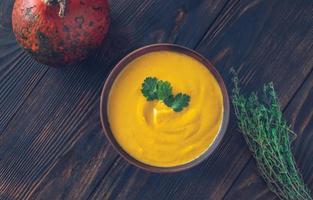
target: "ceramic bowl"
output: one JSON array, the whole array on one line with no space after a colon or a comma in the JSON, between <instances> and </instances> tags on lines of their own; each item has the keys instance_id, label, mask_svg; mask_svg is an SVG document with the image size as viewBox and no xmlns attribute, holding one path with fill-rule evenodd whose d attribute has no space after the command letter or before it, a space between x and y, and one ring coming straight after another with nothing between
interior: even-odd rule
<instances>
[{"instance_id":1,"label":"ceramic bowl","mask_svg":"<svg viewBox=\"0 0 313 200\"><path fill-rule=\"evenodd\" d=\"M142 47L132 52L126 56L120 61L117 64L113 69L106 80L102 90L100 102L100 114L102 127L107 138L111 144L120 155L130 163L138 167L151 172L162 173L167 173L176 172L188 169L197 165L214 153L221 141L226 131L228 125L230 108L229 107L229 98L223 79L213 65L206 59L202 56L196 52L192 50L182 46L171 44L155 44ZM158 167L149 165L144 163L137 160L131 156L119 145L114 136L110 128L110 125L108 119L107 110L108 98L111 87L115 79L124 68L132 61L138 57L147 53L152 52L159 51L163 50L177 52L185 54L192 57L202 63L213 75L217 81L221 89L223 97L223 102L224 110L222 122L221 127L218 133L216 138L211 146L202 154L194 160L188 163L182 165L171 167Z\"/></svg>"}]
</instances>

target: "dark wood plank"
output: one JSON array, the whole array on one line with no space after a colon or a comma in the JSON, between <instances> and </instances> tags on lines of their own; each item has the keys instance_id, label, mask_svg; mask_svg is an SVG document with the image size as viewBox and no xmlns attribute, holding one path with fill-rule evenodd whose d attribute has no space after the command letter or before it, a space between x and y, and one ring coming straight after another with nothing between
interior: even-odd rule
<instances>
[{"instance_id":1,"label":"dark wood plank","mask_svg":"<svg viewBox=\"0 0 313 200\"><path fill-rule=\"evenodd\" d=\"M285 117L289 121L297 135L296 139L292 145L293 150L299 169L303 176L305 181L310 189L313 191L313 160L312 158L313 148L312 144L313 140L312 130L313 132L313 111L312 107L313 97L313 72L310 75L289 105L284 113ZM253 199L257 200L270 199L276 199L275 195L268 190L265 183L258 173L258 171L254 159L250 158L249 162L242 172L225 197L225 199L233 200L240 199Z\"/></svg>"},{"instance_id":2,"label":"dark wood plank","mask_svg":"<svg viewBox=\"0 0 313 200\"><path fill-rule=\"evenodd\" d=\"M28 85L26 80L20 87L22 91L27 84L31 91L26 96L26 100L18 100L19 108L15 110L6 105L7 112L14 113L8 118L1 134L0 159L0 196L9 199L86 199L112 166L117 155L108 146L100 127L99 118L99 100L101 87L108 72L118 60L131 50L144 45L157 42L176 42L193 48L206 32L209 27L216 18L226 1L205 0L185 1L161 1L149 0L144 2L140 0L127 1L111 0L111 10L112 24L108 39L101 50L92 58L74 67L60 70L50 69L41 77L34 81L34 85ZM24 63L24 57L17 61L20 68L25 68L25 73L31 76L40 69L29 70L29 65L36 65L32 59L28 63ZM16 91L13 90L11 100L15 98ZM193 23L202 19L205 23ZM10 13L6 11L6 18L10 17ZM14 84L19 81L16 80L7 84ZM9 0L5 0L1 2L9 3ZM7 70L6 66L2 67Z\"/></svg>"},{"instance_id":3,"label":"dark wood plank","mask_svg":"<svg viewBox=\"0 0 313 200\"><path fill-rule=\"evenodd\" d=\"M209 30L206 36L197 49L201 53L210 59L219 70L226 81L228 88L231 88L229 72L230 67L234 66L240 71L245 91L251 91L261 87L264 82L274 81L282 106L286 107L306 77L312 69L312 59L313 55L312 48L311 32L313 24L309 17L311 13L310 9L311 1L306 0L300 1L246 1L231 3L224 9L222 14ZM109 171L108 176L103 179L92 199L106 198L111 199L160 199L222 199L248 161L251 156L240 133L236 131L235 121L231 120L229 130L220 148L215 155L199 166L182 173L163 175L147 173L128 165L125 161L119 160L117 164ZM117 174L111 178L110 174Z\"/></svg>"},{"instance_id":4,"label":"dark wood plank","mask_svg":"<svg viewBox=\"0 0 313 200\"><path fill-rule=\"evenodd\" d=\"M49 167L47 171L43 173L43 178L40 178L38 182L32 189L29 199L87 199L91 191L93 191L95 186L101 180L103 175L110 169L116 158L116 155L112 148L108 145L99 131L99 127L97 111L95 109L87 120L88 124L78 130L75 134L78 134L71 140L71 146Z\"/></svg>"},{"instance_id":5,"label":"dark wood plank","mask_svg":"<svg viewBox=\"0 0 313 200\"><path fill-rule=\"evenodd\" d=\"M37 83L40 80L47 70L47 68L37 63L33 62L30 57L21 49L19 47L15 40L14 34L13 34L11 26L11 12L13 5L13 1L4 0L6 1L0 1L0 71L0 117L0 138L1 134L11 119L23 103ZM24 68L22 65L28 66Z\"/></svg>"},{"instance_id":6,"label":"dark wood plank","mask_svg":"<svg viewBox=\"0 0 313 200\"><path fill-rule=\"evenodd\" d=\"M5 84L0 85L0 93L2 94L0 98L0 132L3 132L8 123L24 102L31 92L47 71L47 67L36 62L20 48L15 39L11 26L11 13L14 1L10 0L4 0L0 2L0 14L1 18L0 25L0 82ZM175 11L172 6L167 9L173 11L165 15L172 18L165 24L158 24L158 27L154 27L153 31L149 32L149 37L144 37L145 43L158 42L173 42L184 43L192 45L198 42L208 27L213 21L226 0L219 1L215 0L210 0L209 5L213 6L209 9L202 9L203 4L203 0L198 0L190 2L179 1L177 4L172 0L171 4L175 3ZM136 5L136 1L133 6L130 0L128 4L124 2L112 1L111 4L118 6L124 12L127 7L127 13L137 12L136 18L141 17L140 11L145 5L149 5L153 9L161 9L168 4L154 2L150 2L140 5ZM193 22L197 16L201 16L207 21L207 23L195 24ZM119 22L130 29L122 31L127 35L130 30L135 27L127 25L127 20L123 19L123 23ZM193 29L186 28L189 24L193 24ZM147 16L153 19L155 24L155 16ZM190 11L198 15L189 15ZM140 27L146 27L146 24L140 24ZM113 54L120 51L111 50ZM138 32L136 39L141 36ZM146 19L147 23L150 23L149 19ZM130 44L129 48L134 49ZM125 39L124 35L119 35ZM22 65L28 67L20 67ZM120 32L123 30L116 30ZM185 28L181 28L183 25ZM145 31L143 28L141 31Z\"/></svg>"}]
</instances>

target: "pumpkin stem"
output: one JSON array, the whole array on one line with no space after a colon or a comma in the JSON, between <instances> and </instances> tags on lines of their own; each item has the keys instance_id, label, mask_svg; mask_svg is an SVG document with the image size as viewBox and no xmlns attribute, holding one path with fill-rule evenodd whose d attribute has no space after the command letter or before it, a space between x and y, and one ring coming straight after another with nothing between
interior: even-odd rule
<instances>
[{"instance_id":1,"label":"pumpkin stem","mask_svg":"<svg viewBox=\"0 0 313 200\"><path fill-rule=\"evenodd\" d=\"M45 4L49 5L47 6L52 6L58 4L59 4L60 9L59 11L59 15L60 17L64 17L66 12L67 2L67 0L43 0Z\"/></svg>"}]
</instances>

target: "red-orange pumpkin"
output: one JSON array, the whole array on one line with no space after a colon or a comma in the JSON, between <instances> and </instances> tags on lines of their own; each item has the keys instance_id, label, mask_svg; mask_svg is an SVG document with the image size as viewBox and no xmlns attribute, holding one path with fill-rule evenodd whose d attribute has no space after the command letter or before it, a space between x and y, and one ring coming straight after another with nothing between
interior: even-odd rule
<instances>
[{"instance_id":1,"label":"red-orange pumpkin","mask_svg":"<svg viewBox=\"0 0 313 200\"><path fill-rule=\"evenodd\" d=\"M17 40L23 47L28 52L36 58L40 62L55 67L60 67L83 59L101 45L107 33L109 25L109 8L107 0L16 0L13 8L12 19L13 30Z\"/></svg>"}]
</instances>

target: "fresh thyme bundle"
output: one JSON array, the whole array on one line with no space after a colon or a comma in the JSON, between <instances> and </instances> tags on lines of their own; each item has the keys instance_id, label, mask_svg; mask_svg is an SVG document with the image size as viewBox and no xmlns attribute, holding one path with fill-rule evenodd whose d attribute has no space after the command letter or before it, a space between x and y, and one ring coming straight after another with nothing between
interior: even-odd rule
<instances>
[{"instance_id":1,"label":"fresh thyme bundle","mask_svg":"<svg viewBox=\"0 0 313 200\"><path fill-rule=\"evenodd\" d=\"M252 93L248 98L242 95L238 86L238 78L236 72L233 80L234 84L232 99L239 126L249 147L253 154L260 172L267 184L270 190L277 194L280 199L293 200L312 200L310 193L297 169L295 161L291 151L291 144L290 137L295 135L290 129L290 127L287 123L282 114L277 96L272 83L264 85L263 98L259 99L256 93Z\"/></svg>"}]
</instances>

